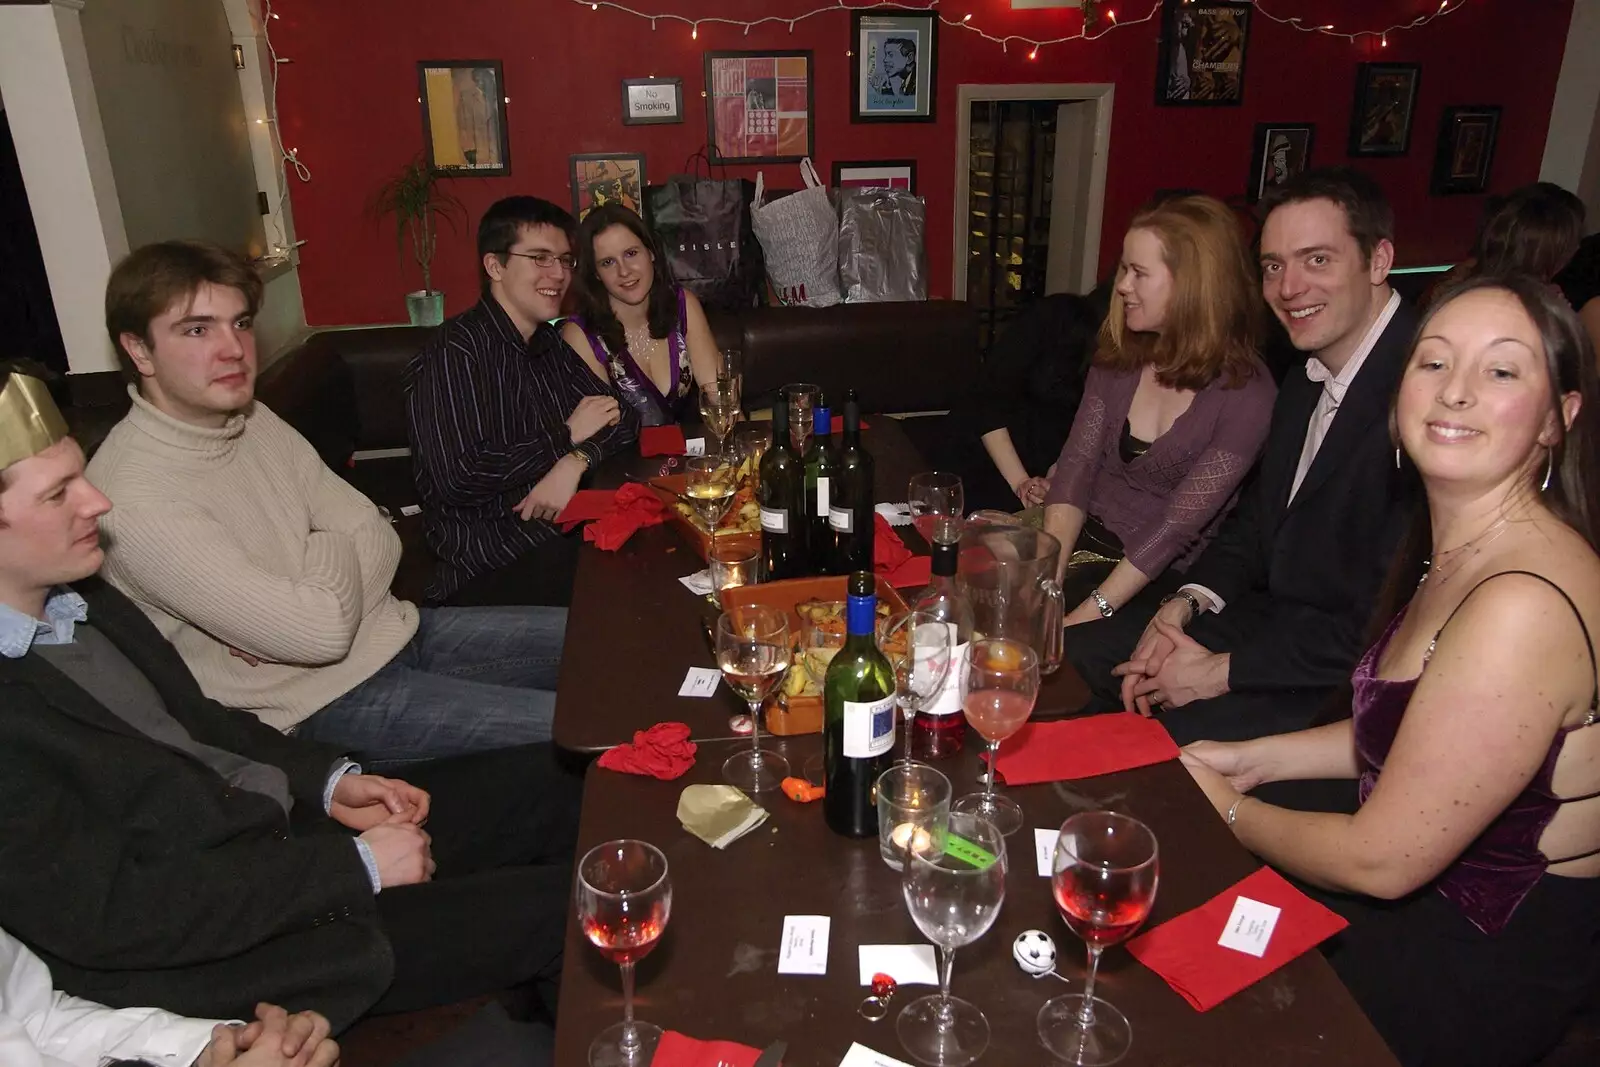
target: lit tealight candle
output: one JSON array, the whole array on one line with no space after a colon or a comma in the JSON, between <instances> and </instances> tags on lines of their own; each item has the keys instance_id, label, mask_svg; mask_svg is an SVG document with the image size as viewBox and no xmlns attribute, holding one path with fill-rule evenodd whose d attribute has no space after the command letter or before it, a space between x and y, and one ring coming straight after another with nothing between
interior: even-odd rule
<instances>
[{"instance_id":1,"label":"lit tealight candle","mask_svg":"<svg viewBox=\"0 0 1600 1067\"><path fill-rule=\"evenodd\" d=\"M909 846L918 854L924 854L931 846L933 840L927 830L910 822L904 822L895 826L891 833L891 840L897 849L904 850Z\"/></svg>"}]
</instances>

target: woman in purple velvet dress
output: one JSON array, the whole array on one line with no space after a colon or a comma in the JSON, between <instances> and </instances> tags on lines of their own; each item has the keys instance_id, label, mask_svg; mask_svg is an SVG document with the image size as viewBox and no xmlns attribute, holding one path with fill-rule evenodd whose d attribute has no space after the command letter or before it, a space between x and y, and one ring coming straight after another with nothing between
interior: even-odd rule
<instances>
[{"instance_id":1,"label":"woman in purple velvet dress","mask_svg":"<svg viewBox=\"0 0 1600 1067\"><path fill-rule=\"evenodd\" d=\"M618 203L592 208L580 225L577 244L577 274L580 314L562 326L562 337L600 377L610 381L621 399L637 411L644 426L676 423L694 406L695 382L714 381L719 357L704 313L695 295L671 283L656 239L636 213Z\"/></svg>"},{"instance_id":2,"label":"woman in purple velvet dress","mask_svg":"<svg viewBox=\"0 0 1600 1067\"><path fill-rule=\"evenodd\" d=\"M1264 315L1259 278L1250 262L1238 221L1223 203L1207 196L1189 196L1165 201L1136 215L1126 235L1111 305L1073 424L1047 488L1036 478L1045 504L1045 529L1060 539L1068 626L1096 620L1120 608L1171 565L1181 570L1200 552L1264 445L1277 388L1258 354Z\"/></svg>"},{"instance_id":3,"label":"woman in purple velvet dress","mask_svg":"<svg viewBox=\"0 0 1600 1067\"><path fill-rule=\"evenodd\" d=\"M1424 320L1392 412L1397 441L1419 473L1426 500L1409 546L1398 556L1378 623L1388 625L1353 673L1352 719L1306 731L1232 744L1200 742L1186 748L1183 762L1243 844L1317 894L1352 923L1322 949L1403 1064L1499 1067L1537 1062L1600 982L1600 733L1594 636L1600 633L1600 425L1600 398L1589 340L1573 311L1540 280L1476 278L1444 293ZM1321 779L1351 779L1347 812L1291 810L1251 791L1284 799Z\"/></svg>"}]
</instances>

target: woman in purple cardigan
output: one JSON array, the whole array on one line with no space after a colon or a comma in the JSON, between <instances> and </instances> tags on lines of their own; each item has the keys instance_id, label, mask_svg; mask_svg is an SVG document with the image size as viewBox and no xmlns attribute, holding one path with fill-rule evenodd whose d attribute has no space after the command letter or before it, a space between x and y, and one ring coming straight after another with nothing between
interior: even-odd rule
<instances>
[{"instance_id":1,"label":"woman in purple cardigan","mask_svg":"<svg viewBox=\"0 0 1600 1067\"><path fill-rule=\"evenodd\" d=\"M1136 215L1126 236L1111 307L1071 432L1059 458L1046 500L1045 528L1063 542L1062 567L1071 625L1111 615L1171 565L1183 570L1200 552L1265 443L1276 389L1258 353L1263 322L1259 282L1231 209L1211 197L1193 196L1170 201Z\"/></svg>"}]
</instances>

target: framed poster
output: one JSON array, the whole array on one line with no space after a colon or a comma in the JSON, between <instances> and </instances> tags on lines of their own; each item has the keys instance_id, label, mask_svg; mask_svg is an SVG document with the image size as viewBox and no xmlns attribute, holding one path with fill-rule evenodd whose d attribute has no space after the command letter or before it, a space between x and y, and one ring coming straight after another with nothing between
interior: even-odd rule
<instances>
[{"instance_id":1,"label":"framed poster","mask_svg":"<svg viewBox=\"0 0 1600 1067\"><path fill-rule=\"evenodd\" d=\"M511 174L502 65L493 60L427 60L418 64L423 133L429 165L450 176L502 176Z\"/></svg>"},{"instance_id":2,"label":"framed poster","mask_svg":"<svg viewBox=\"0 0 1600 1067\"><path fill-rule=\"evenodd\" d=\"M853 12L851 36L852 122L932 122L935 116L938 17L933 13L874 8L871 14Z\"/></svg>"},{"instance_id":3,"label":"framed poster","mask_svg":"<svg viewBox=\"0 0 1600 1067\"><path fill-rule=\"evenodd\" d=\"M644 212L643 192L647 184L644 157L638 154L622 153L573 154L569 159L573 214L580 220L595 207L610 203L620 203L642 216Z\"/></svg>"},{"instance_id":4,"label":"framed poster","mask_svg":"<svg viewBox=\"0 0 1600 1067\"><path fill-rule=\"evenodd\" d=\"M1439 195L1477 193L1486 191L1492 166L1501 114L1501 106L1448 106L1443 113L1432 179L1432 192Z\"/></svg>"},{"instance_id":5,"label":"framed poster","mask_svg":"<svg viewBox=\"0 0 1600 1067\"><path fill-rule=\"evenodd\" d=\"M714 51L704 54L708 127L712 162L721 163L796 162L812 154L814 141L813 58L811 51Z\"/></svg>"},{"instance_id":6,"label":"framed poster","mask_svg":"<svg viewBox=\"0 0 1600 1067\"><path fill-rule=\"evenodd\" d=\"M684 122L683 110L682 81L678 78L639 78L624 80L622 84L623 100L623 125L664 124Z\"/></svg>"},{"instance_id":7,"label":"framed poster","mask_svg":"<svg viewBox=\"0 0 1600 1067\"><path fill-rule=\"evenodd\" d=\"M1247 195L1248 200L1253 203L1259 201L1269 189L1286 184L1290 180L1308 169L1314 136L1314 126L1310 123L1258 123L1255 129L1253 153Z\"/></svg>"},{"instance_id":8,"label":"framed poster","mask_svg":"<svg viewBox=\"0 0 1600 1067\"><path fill-rule=\"evenodd\" d=\"M1242 101L1249 30L1254 4L1240 0L1204 0L1198 3L1165 0L1162 12L1162 28L1156 80L1156 103L1168 106L1216 106L1239 105Z\"/></svg>"},{"instance_id":9,"label":"framed poster","mask_svg":"<svg viewBox=\"0 0 1600 1067\"><path fill-rule=\"evenodd\" d=\"M832 188L890 188L915 194L916 160L884 160L880 161L835 161L832 168Z\"/></svg>"},{"instance_id":10,"label":"framed poster","mask_svg":"<svg viewBox=\"0 0 1600 1067\"><path fill-rule=\"evenodd\" d=\"M1362 64L1358 69L1348 151L1351 156L1366 157L1401 156L1408 152L1420 78L1420 64L1392 63L1388 64Z\"/></svg>"}]
</instances>

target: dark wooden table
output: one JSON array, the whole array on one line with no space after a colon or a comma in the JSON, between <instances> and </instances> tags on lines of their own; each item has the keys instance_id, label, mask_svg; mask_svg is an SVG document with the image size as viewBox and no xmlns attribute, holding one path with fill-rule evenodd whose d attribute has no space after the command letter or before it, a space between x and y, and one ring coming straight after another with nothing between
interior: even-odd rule
<instances>
[{"instance_id":1,"label":"dark wooden table","mask_svg":"<svg viewBox=\"0 0 1600 1067\"><path fill-rule=\"evenodd\" d=\"M702 1039L732 1039L761 1049L780 1037L789 1043L785 1067L836 1067L853 1040L909 1062L893 1028L897 1010L932 987L907 986L895 994L887 1020L868 1024L856 1011L867 991L858 984L858 944L925 943L906 912L897 875L881 862L876 841L838 838L825 827L819 805L798 805L773 792L758 798L772 815L761 827L719 852L681 829L674 812L684 785L719 781L721 762L742 742L703 743L695 766L680 780L664 782L590 768L584 800L578 851L617 837L642 837L668 856L674 890L671 919L659 948L638 966L636 1017ZM1009 838L1008 894L997 923L981 941L956 952L952 992L980 1006L991 1024L991 1047L978 1063L1003 1067L1056 1063L1036 1041L1035 1016L1046 999L1082 986L1085 952L1061 923L1033 855L1033 827L1055 827L1075 811L1106 808L1128 812L1153 827L1162 848L1161 883L1151 925L1202 904L1260 865L1239 846L1176 762L1090 780L1011 789L1027 815L1023 829ZM1098 991L1128 1015L1135 1034L1126 1067L1381 1067L1395 1060L1325 961L1313 951L1208 1012L1200 1014L1119 946L1105 953ZM569 920L558 1023L556 1063L581 1066L593 1035L622 1016L619 972L586 943L575 920ZM775 969L783 917L792 913L832 917L826 977L779 976ZM1047 931L1059 946L1059 968L1074 984L1025 976L1010 957L1013 938L1030 927ZM966 753L942 765L960 795L976 787L977 749L970 738ZM780 746L796 769L820 752L819 736L783 740Z\"/></svg>"},{"instance_id":2,"label":"dark wooden table","mask_svg":"<svg viewBox=\"0 0 1600 1067\"><path fill-rule=\"evenodd\" d=\"M664 720L688 723L696 740L729 738L728 719L746 708L725 686L709 699L677 696L689 666L715 667L715 661L702 633L701 618L715 619L718 609L683 586L678 579L705 567L695 551L671 524L639 530L618 552L606 552L585 544L581 550L568 619L552 736L558 746L573 752L596 752L631 740L634 732ZM875 496L879 502L904 502L911 476L928 468L895 419L873 416L862 440L875 459ZM1037 708L1041 718L1079 711L1088 699L1087 689L1067 666L1045 684ZM611 460L596 471L595 483L605 488L660 473L664 460L631 454ZM909 526L900 531L910 548L926 552L926 546Z\"/></svg>"}]
</instances>

